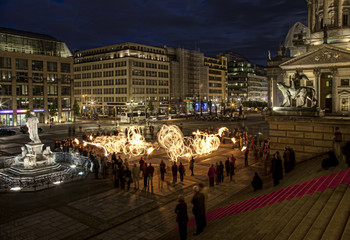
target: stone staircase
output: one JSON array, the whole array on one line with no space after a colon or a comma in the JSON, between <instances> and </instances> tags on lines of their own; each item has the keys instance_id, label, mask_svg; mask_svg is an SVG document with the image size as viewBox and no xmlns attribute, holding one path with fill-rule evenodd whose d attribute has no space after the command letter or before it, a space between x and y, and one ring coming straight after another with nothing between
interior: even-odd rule
<instances>
[{"instance_id":1,"label":"stone staircase","mask_svg":"<svg viewBox=\"0 0 350 240\"><path fill-rule=\"evenodd\" d=\"M250 189L242 193L241 199L230 204L224 203L216 208L208 211L207 215L208 225L204 232L198 236L191 236L195 229L193 218L189 222L188 239L262 239L266 240L273 239L287 239L291 240L300 239L322 239L326 240L337 239L350 239L350 169L347 169L345 165L341 165L328 171L321 170L319 166L320 161L316 160L305 165L301 168L295 170L300 172L289 176L287 180L277 189L270 186L272 185L264 186L264 192L257 193L252 193ZM164 236L162 239L177 239L179 234L175 231Z\"/></svg>"}]
</instances>

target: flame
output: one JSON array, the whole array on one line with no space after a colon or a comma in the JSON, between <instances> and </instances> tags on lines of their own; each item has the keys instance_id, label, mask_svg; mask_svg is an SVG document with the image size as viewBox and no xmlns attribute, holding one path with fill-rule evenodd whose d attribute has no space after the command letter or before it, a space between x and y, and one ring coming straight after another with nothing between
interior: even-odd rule
<instances>
[{"instance_id":1,"label":"flame","mask_svg":"<svg viewBox=\"0 0 350 240\"><path fill-rule=\"evenodd\" d=\"M247 147L246 146L242 146L244 147L240 150L243 151L247 149Z\"/></svg>"},{"instance_id":2,"label":"flame","mask_svg":"<svg viewBox=\"0 0 350 240\"><path fill-rule=\"evenodd\" d=\"M236 143L236 139L234 138L231 139L233 143Z\"/></svg>"},{"instance_id":3,"label":"flame","mask_svg":"<svg viewBox=\"0 0 350 240\"><path fill-rule=\"evenodd\" d=\"M221 138L222 137L222 133L226 132L224 131L229 131L227 127L223 127L218 130L218 134Z\"/></svg>"},{"instance_id":4,"label":"flame","mask_svg":"<svg viewBox=\"0 0 350 240\"><path fill-rule=\"evenodd\" d=\"M152 147L147 150L148 155L152 153L154 150L154 148Z\"/></svg>"},{"instance_id":5,"label":"flame","mask_svg":"<svg viewBox=\"0 0 350 240\"><path fill-rule=\"evenodd\" d=\"M90 137L89 137L92 142L93 138L91 134Z\"/></svg>"},{"instance_id":6,"label":"flame","mask_svg":"<svg viewBox=\"0 0 350 240\"><path fill-rule=\"evenodd\" d=\"M79 141L76 137L75 140L74 140L77 145L78 143L78 146L80 142Z\"/></svg>"}]
</instances>

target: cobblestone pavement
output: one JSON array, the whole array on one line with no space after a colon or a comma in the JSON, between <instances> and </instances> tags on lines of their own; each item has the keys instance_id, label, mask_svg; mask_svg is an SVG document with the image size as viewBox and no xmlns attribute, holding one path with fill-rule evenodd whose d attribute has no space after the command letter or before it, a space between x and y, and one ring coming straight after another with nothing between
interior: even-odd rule
<instances>
[{"instance_id":1,"label":"cobblestone pavement","mask_svg":"<svg viewBox=\"0 0 350 240\"><path fill-rule=\"evenodd\" d=\"M228 199L233 195L249 185L255 171L260 169L259 164L251 163L249 167L243 168L244 160L242 152L232 149L230 144L223 144L216 153L196 159L195 176L190 176L187 164L185 181L173 184L170 174L170 168L167 172L165 183L161 183L157 165L153 188L143 188L143 180L140 180L140 189L134 189L133 183L129 191L114 188L111 176L105 179L93 179L92 175L82 181L64 184L54 188L34 193L2 193L0 199L0 239L155 239L167 233L176 226L174 211L178 195L183 193L188 204L188 212L190 219L192 217L190 200L193 194L192 189L193 185L203 182L208 185L207 171L210 164L220 161L224 162L233 152L238 159L236 175L231 183L225 176L225 182L212 188L207 188L208 194L207 208L211 209ZM148 162L157 163L166 156L161 152L151 157ZM170 163L166 162L169 168ZM249 159L253 159L252 154Z\"/></svg>"}]
</instances>

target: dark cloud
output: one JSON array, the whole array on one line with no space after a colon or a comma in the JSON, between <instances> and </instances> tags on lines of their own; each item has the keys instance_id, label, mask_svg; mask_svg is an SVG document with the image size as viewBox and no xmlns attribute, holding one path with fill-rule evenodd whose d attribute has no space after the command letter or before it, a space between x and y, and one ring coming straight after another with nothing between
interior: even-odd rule
<instances>
[{"instance_id":1,"label":"dark cloud","mask_svg":"<svg viewBox=\"0 0 350 240\"><path fill-rule=\"evenodd\" d=\"M61 41L65 41L71 50L83 49L129 41L153 45L165 45L190 49L198 48L208 56L214 56L222 51L231 50L241 53L254 62L265 64L268 49L275 53L279 41L283 42L288 30L295 22L300 21L306 24L307 20L307 6L305 0L161 0L98 0L5 0L0 2L1 11L0 20L3 26L52 35Z\"/></svg>"}]
</instances>

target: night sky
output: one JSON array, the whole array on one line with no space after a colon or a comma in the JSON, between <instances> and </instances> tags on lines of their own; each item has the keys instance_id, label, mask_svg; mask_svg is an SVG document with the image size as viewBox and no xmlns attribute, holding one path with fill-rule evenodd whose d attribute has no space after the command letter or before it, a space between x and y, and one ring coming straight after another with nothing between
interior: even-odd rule
<instances>
[{"instance_id":1,"label":"night sky","mask_svg":"<svg viewBox=\"0 0 350 240\"><path fill-rule=\"evenodd\" d=\"M199 49L207 56L214 56L223 51L231 50L242 54L254 63L266 65L267 57L267 51L271 50L272 57L276 55L279 40L283 43L289 29L297 20L307 25L307 5L306 0L169 0L0 0L0 26L51 35L61 41L65 42L71 50L79 50L131 41L132 42L157 46L183 47L187 49Z\"/></svg>"}]
</instances>

